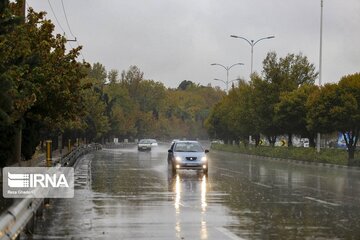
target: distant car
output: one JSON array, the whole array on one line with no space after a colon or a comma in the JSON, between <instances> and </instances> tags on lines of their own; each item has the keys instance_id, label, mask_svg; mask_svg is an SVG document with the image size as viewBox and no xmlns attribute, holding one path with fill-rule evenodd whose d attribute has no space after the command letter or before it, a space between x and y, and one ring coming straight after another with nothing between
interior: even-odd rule
<instances>
[{"instance_id":1,"label":"distant car","mask_svg":"<svg viewBox=\"0 0 360 240\"><path fill-rule=\"evenodd\" d=\"M154 139L149 139L151 143L152 146L155 147L153 146L158 146L158 144L156 140Z\"/></svg>"},{"instance_id":2,"label":"distant car","mask_svg":"<svg viewBox=\"0 0 360 240\"><path fill-rule=\"evenodd\" d=\"M138 143L138 150L141 151L151 150L152 146L152 144L150 140L151 139L141 139Z\"/></svg>"},{"instance_id":3,"label":"distant car","mask_svg":"<svg viewBox=\"0 0 360 240\"><path fill-rule=\"evenodd\" d=\"M211 144L224 144L224 141L222 140L215 140L211 141Z\"/></svg>"},{"instance_id":4,"label":"distant car","mask_svg":"<svg viewBox=\"0 0 360 240\"><path fill-rule=\"evenodd\" d=\"M208 163L206 153L210 152L204 149L198 141L177 141L172 144L170 149L168 151L168 163L169 169L171 169L173 173L178 169L187 169L202 170L206 175L208 172Z\"/></svg>"}]
</instances>

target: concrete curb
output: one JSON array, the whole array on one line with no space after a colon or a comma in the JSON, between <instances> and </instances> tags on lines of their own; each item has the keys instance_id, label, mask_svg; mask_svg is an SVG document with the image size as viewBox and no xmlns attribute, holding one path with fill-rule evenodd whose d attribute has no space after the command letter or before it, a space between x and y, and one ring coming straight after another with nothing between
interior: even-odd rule
<instances>
[{"instance_id":1,"label":"concrete curb","mask_svg":"<svg viewBox=\"0 0 360 240\"><path fill-rule=\"evenodd\" d=\"M265 160L269 160L283 162L301 165L309 165L314 166L325 167L335 169L344 169L355 170L360 171L360 167L356 166L339 165L333 164L316 162L310 161L306 161L290 159L277 158L269 157L258 155L253 155L241 153L232 152L217 150L213 150L211 151L218 152L223 152L235 154L253 158Z\"/></svg>"}]
</instances>

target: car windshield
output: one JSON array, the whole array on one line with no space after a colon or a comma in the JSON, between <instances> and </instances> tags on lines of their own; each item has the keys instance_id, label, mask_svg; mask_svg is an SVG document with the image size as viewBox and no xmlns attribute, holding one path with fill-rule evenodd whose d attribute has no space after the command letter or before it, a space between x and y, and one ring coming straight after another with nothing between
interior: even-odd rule
<instances>
[{"instance_id":1,"label":"car windshield","mask_svg":"<svg viewBox=\"0 0 360 240\"><path fill-rule=\"evenodd\" d=\"M147 144L151 143L151 141L147 139L142 139L142 141L141 139L139 143L142 144Z\"/></svg>"},{"instance_id":2,"label":"car windshield","mask_svg":"<svg viewBox=\"0 0 360 240\"><path fill-rule=\"evenodd\" d=\"M195 142L178 142L175 146L175 152L202 152L203 150L203 149L199 143Z\"/></svg>"}]
</instances>

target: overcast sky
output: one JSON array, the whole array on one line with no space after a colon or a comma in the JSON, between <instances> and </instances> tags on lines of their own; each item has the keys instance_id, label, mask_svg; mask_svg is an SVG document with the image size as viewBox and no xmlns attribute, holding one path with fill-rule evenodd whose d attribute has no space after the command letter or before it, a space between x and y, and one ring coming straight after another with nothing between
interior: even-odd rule
<instances>
[{"instance_id":1,"label":"overcast sky","mask_svg":"<svg viewBox=\"0 0 360 240\"><path fill-rule=\"evenodd\" d=\"M211 62L228 66L241 61L245 66L235 66L230 70L229 81L238 77L248 79L250 72L250 45L241 39L229 38L232 34L255 40L275 34L275 39L260 41L254 48L254 71L261 72L263 59L269 51L276 51L279 57L292 53L303 52L318 69L319 63L320 35L320 0L95 0L63 0L66 13L71 30L83 47L82 54L88 63L100 62L108 69L126 70L131 65L137 65L144 73L146 78L162 82L169 87L176 87L184 79L205 85L209 83L225 88L225 84L212 80L216 78L226 80L226 70L218 66L210 66ZM336 82L344 75L360 71L360 0L324 0L323 45L323 83ZM48 13L47 17L53 20L59 33L65 31L68 38L73 38L67 25L61 0L27 0L27 5L38 11L42 10ZM49 1L61 26L56 21L50 6Z\"/></svg>"}]
</instances>

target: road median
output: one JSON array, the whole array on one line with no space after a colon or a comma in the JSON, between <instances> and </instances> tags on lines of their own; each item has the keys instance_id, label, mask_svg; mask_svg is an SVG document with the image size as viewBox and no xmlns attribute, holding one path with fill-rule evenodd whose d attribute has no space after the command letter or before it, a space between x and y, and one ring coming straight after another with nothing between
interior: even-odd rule
<instances>
[{"instance_id":1,"label":"road median","mask_svg":"<svg viewBox=\"0 0 360 240\"><path fill-rule=\"evenodd\" d=\"M255 146L247 147L237 145L219 144L212 144L211 149L221 151L230 152L249 155L254 156L263 157L276 160L287 161L296 161L300 163L308 164L312 164L326 166L326 165L331 166L347 167L348 163L347 152L343 149L321 149L320 153L316 153L316 149L310 148L284 147L273 147L263 146L253 147ZM360 154L358 150L355 155L356 162L360 162Z\"/></svg>"}]
</instances>

